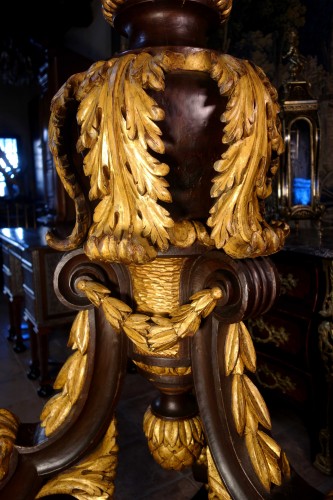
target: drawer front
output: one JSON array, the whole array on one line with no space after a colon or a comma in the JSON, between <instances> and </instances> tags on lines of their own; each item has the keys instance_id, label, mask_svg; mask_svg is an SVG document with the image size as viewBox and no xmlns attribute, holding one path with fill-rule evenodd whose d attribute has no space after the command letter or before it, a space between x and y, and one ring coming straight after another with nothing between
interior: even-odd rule
<instances>
[{"instance_id":1,"label":"drawer front","mask_svg":"<svg viewBox=\"0 0 333 500\"><path fill-rule=\"evenodd\" d=\"M25 289L29 289L33 294L34 292L34 281L33 270L31 266L25 261L23 261L21 266L23 275L23 279L24 287Z\"/></svg>"},{"instance_id":2,"label":"drawer front","mask_svg":"<svg viewBox=\"0 0 333 500\"><path fill-rule=\"evenodd\" d=\"M299 307L300 312L305 312L309 314L315 309L318 297L318 284L320 269L320 265L315 259L311 259L307 256L291 254L287 252L281 252L281 254L274 256L273 260L277 268L280 279L280 296L276 304L285 308L292 308L294 303L296 308Z\"/></svg>"},{"instance_id":3,"label":"drawer front","mask_svg":"<svg viewBox=\"0 0 333 500\"><path fill-rule=\"evenodd\" d=\"M311 389L311 377L302 371L297 370L294 366L284 364L283 362L279 362L274 359L264 355L259 355L257 361L257 369L255 374L256 384L259 390L263 389L274 392L295 402L302 405L309 402L312 398Z\"/></svg>"},{"instance_id":4,"label":"drawer front","mask_svg":"<svg viewBox=\"0 0 333 500\"><path fill-rule=\"evenodd\" d=\"M309 327L309 322L301 318L295 318L291 315L286 314L273 310L269 313L254 319L247 320L247 326L255 344L257 350L267 350L267 348L277 356L281 356L284 352L296 357L294 358L302 365L306 351L307 334Z\"/></svg>"}]
</instances>

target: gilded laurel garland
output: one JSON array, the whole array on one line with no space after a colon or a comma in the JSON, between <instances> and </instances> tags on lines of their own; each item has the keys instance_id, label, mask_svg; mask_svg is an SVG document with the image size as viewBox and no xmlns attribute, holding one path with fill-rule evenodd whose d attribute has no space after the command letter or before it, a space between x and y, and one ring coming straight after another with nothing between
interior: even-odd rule
<instances>
[{"instance_id":1,"label":"gilded laurel garland","mask_svg":"<svg viewBox=\"0 0 333 500\"><path fill-rule=\"evenodd\" d=\"M77 351L70 357L69 357L61 369L53 385L54 389L61 391L50 399L45 405L40 416L41 422L41 426L45 428L45 432L46 436L53 434L63 423L67 418L72 408L77 401L81 393L83 385L87 375L87 352L89 344L89 332L88 311L86 310L78 313L73 323L68 342L68 346Z\"/></svg>"},{"instance_id":2,"label":"gilded laurel garland","mask_svg":"<svg viewBox=\"0 0 333 500\"><path fill-rule=\"evenodd\" d=\"M74 200L76 208L76 224L71 234L63 241L50 232L47 237L49 245L60 250L75 248L84 242L84 251L90 259L141 264L154 260L158 251L166 251L170 244L183 247L184 242L176 237L175 224L168 211L160 205L159 201L173 203L165 177L169 171L169 166L153 157L154 153L162 154L165 150L162 134L157 122L164 119L164 112L145 90L164 91L166 73L180 70L206 72L217 84L221 95L228 98L227 108L221 119L225 124L222 142L230 147L214 165L217 175L212 182L211 197L215 200L206 224L212 231L205 239L236 259L271 254L281 248L289 229L284 223L274 222L270 226L260 212L260 201L270 195L272 178L278 167L277 157L283 150L278 113L277 94L262 71L251 63L206 50L200 50L186 54L166 50L155 55L145 52L131 54L94 64L87 72L71 76L52 101L49 140L57 171L70 197ZM77 122L81 130L76 149L84 154L84 174L90 178L89 199L98 201L93 216L93 222L89 227L89 213L80 183L70 165L70 161L64 150L62 132L66 111L74 101L78 103Z\"/></svg>"},{"instance_id":3,"label":"gilded laurel garland","mask_svg":"<svg viewBox=\"0 0 333 500\"><path fill-rule=\"evenodd\" d=\"M19 422L16 416L8 410L4 409L0 409L0 481L6 478L8 472L10 460L14 449L14 445L16 438L19 426Z\"/></svg>"},{"instance_id":4,"label":"gilded laurel garland","mask_svg":"<svg viewBox=\"0 0 333 500\"><path fill-rule=\"evenodd\" d=\"M92 281L80 280L77 286L87 297L95 307L102 307L107 320L116 331L123 330L131 341L145 353L158 352L175 355L178 351L178 341L187 336L193 336L200 326L201 318L205 318L212 312L222 295L220 288L214 288L200 291L190 297L191 303L180 306L170 313L170 317L156 315L150 316L139 313L132 313L132 309L124 302L111 296L110 290L103 285Z\"/></svg>"},{"instance_id":5,"label":"gilded laurel garland","mask_svg":"<svg viewBox=\"0 0 333 500\"><path fill-rule=\"evenodd\" d=\"M271 421L267 407L257 388L245 373L244 368L254 373L256 369L256 356L251 337L244 324L240 323L230 325L226 340L225 353L226 376L232 375L232 411L236 429L238 434L245 437L246 446L253 466L259 479L268 492L272 483L278 485L282 484L282 475L289 475L289 465L285 454L277 443L267 434L259 429L259 424L266 429L271 429Z\"/></svg>"},{"instance_id":6,"label":"gilded laurel garland","mask_svg":"<svg viewBox=\"0 0 333 500\"><path fill-rule=\"evenodd\" d=\"M231 500L231 498L225 487L215 466L209 447L207 447L206 450L207 472L208 474L208 500Z\"/></svg>"},{"instance_id":7,"label":"gilded laurel garland","mask_svg":"<svg viewBox=\"0 0 333 500\"><path fill-rule=\"evenodd\" d=\"M78 500L99 500L112 498L114 491L114 482L116 471L118 446L116 442L116 421L113 419L103 439L98 447L88 456L73 467L68 469L64 472L57 475L46 483L39 492L36 498L41 498L50 495L70 495Z\"/></svg>"},{"instance_id":8,"label":"gilded laurel garland","mask_svg":"<svg viewBox=\"0 0 333 500\"><path fill-rule=\"evenodd\" d=\"M150 451L156 462L166 469L180 470L193 464L200 455L204 442L204 436L201 424L200 418L196 416L192 418L175 420L159 418L153 414L149 407L144 416L143 427Z\"/></svg>"}]
</instances>

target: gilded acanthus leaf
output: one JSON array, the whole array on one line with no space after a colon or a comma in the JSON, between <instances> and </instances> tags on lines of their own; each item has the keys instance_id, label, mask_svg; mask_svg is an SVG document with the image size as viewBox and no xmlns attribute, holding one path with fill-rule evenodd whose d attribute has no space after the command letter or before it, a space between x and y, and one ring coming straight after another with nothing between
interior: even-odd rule
<instances>
[{"instance_id":1,"label":"gilded acanthus leaf","mask_svg":"<svg viewBox=\"0 0 333 500\"><path fill-rule=\"evenodd\" d=\"M48 481L39 492L35 499L50 495L68 495L72 496L78 500L107 500L113 496L115 475L116 471L118 446L116 442L116 423L113 419L102 441L95 451L85 458L79 464L60 473Z\"/></svg>"},{"instance_id":2,"label":"gilded acanthus leaf","mask_svg":"<svg viewBox=\"0 0 333 500\"><path fill-rule=\"evenodd\" d=\"M210 75L217 81L221 94L229 97L227 108L222 118L225 123L223 141L230 147L214 165L218 174L213 180L211 196L218 199L210 210L210 216L207 222L212 228L211 234L217 248L223 248L229 255L240 258L271 254L283 246L288 227L278 231L264 220L260 209L259 198L264 199L271 193L270 176L267 175L271 165L273 152L280 154L283 150L283 141L279 131L277 95L261 70L247 62L238 60L226 55L218 56Z\"/></svg>"},{"instance_id":3,"label":"gilded acanthus leaf","mask_svg":"<svg viewBox=\"0 0 333 500\"><path fill-rule=\"evenodd\" d=\"M71 331L69 344L75 351L66 361L59 372L54 383L54 388L60 392L47 401L40 416L41 426L45 428L45 432L47 436L52 434L64 423L73 407L79 398L87 376L87 352L89 344L89 312L85 310L78 313L73 323Z\"/></svg>"},{"instance_id":4,"label":"gilded acanthus leaf","mask_svg":"<svg viewBox=\"0 0 333 500\"><path fill-rule=\"evenodd\" d=\"M88 231L91 222L89 208L75 168L72 163L71 151L67 148L68 138L65 131L67 130L68 118L72 116L70 111L77 99L77 93L82 82L86 77L86 73L82 73L71 76L68 80L59 90L52 99L51 106L51 113L49 122L48 135L49 148L52 154L57 172L66 191L69 196L74 201L76 218L75 225L70 235L66 238L62 239L55 233L50 230L46 235L46 239L49 246L61 251L70 250L78 247L84 240ZM94 65L94 68L104 68L106 63L100 62Z\"/></svg>"},{"instance_id":5,"label":"gilded acanthus leaf","mask_svg":"<svg viewBox=\"0 0 333 500\"><path fill-rule=\"evenodd\" d=\"M90 236L110 235L120 242L125 230L140 238L142 234L164 251L168 246L168 238L167 228L172 227L173 222L168 213L157 201L171 202L171 198L165 176L170 168L156 159L149 153L148 148L158 153L164 153L164 145L160 137L161 131L155 122L164 118L164 112L146 92L145 87L159 91L164 89L164 74L157 61L149 53L143 52L139 54L128 54L111 62L104 79L98 86L91 86L88 81L85 89L84 81L81 87L82 98L77 116L81 131L78 150L86 152L84 163L85 174L90 177L90 198L101 200L94 213L94 224L90 230Z\"/></svg>"}]
</instances>

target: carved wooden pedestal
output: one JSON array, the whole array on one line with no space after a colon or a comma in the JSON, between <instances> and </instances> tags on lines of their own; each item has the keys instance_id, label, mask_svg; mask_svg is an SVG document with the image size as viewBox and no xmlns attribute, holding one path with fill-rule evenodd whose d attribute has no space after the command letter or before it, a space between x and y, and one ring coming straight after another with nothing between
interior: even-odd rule
<instances>
[{"instance_id":1,"label":"carved wooden pedestal","mask_svg":"<svg viewBox=\"0 0 333 500\"><path fill-rule=\"evenodd\" d=\"M0 412L4 454L1 464L0 498L34 499L59 494L78 498L113 498L117 459L117 433L114 415L129 355L141 373L159 389L160 395L146 411L143 427L152 456L164 468L178 470L190 466L201 470L210 498L246 500L264 498L321 498L290 470L286 456L269 434L270 418L264 401L246 373L256 371L256 353L242 319L265 312L272 304L278 291L275 269L266 256L281 249L289 228L282 223L268 224L261 213L263 200L270 194L270 179L278 167L277 156L284 149L278 126L276 93L261 70L250 63L217 53L206 46L207 35L228 17L232 0L120 0L103 2L105 18L129 38L129 51L109 61L98 62L85 72L72 76L53 99L48 139L58 173L76 208L76 225L65 240L50 232L47 237L48 245L65 253L55 272L54 283L60 301L78 311L68 341L74 352L60 371L54 386L58 393L46 403L37 425L21 424L9 411ZM72 144L84 156L81 168L73 161Z\"/></svg>"}]
</instances>

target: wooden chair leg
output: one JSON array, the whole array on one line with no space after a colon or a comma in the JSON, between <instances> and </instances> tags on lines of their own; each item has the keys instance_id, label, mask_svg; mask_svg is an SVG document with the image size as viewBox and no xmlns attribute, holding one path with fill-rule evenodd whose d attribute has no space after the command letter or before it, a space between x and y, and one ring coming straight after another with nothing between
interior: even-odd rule
<instances>
[{"instance_id":1,"label":"wooden chair leg","mask_svg":"<svg viewBox=\"0 0 333 500\"><path fill-rule=\"evenodd\" d=\"M27 348L23 341L22 334L21 326L22 316L22 304L23 300L21 296L17 296L12 298L9 302L9 313L10 327L9 331L8 340L14 342L13 346L13 350L17 353L24 352Z\"/></svg>"},{"instance_id":2,"label":"wooden chair leg","mask_svg":"<svg viewBox=\"0 0 333 500\"><path fill-rule=\"evenodd\" d=\"M38 350L37 335L31 322L31 321L27 320L29 335L31 354L31 359L28 373L27 374L28 378L32 380L37 380L40 375L40 366L39 355Z\"/></svg>"}]
</instances>

